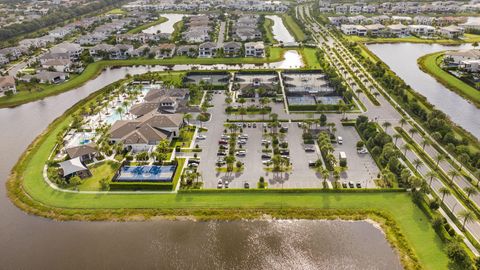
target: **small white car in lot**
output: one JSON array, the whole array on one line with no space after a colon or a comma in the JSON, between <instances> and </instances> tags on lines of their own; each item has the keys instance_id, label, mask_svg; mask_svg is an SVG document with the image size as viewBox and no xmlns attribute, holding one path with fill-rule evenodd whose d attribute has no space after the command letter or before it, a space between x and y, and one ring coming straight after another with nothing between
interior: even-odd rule
<instances>
[{"instance_id":1,"label":"small white car in lot","mask_svg":"<svg viewBox=\"0 0 480 270\"><path fill-rule=\"evenodd\" d=\"M357 149L357 153L360 154L367 154L368 152L369 151L365 148L359 148L361 149Z\"/></svg>"},{"instance_id":2,"label":"small white car in lot","mask_svg":"<svg viewBox=\"0 0 480 270\"><path fill-rule=\"evenodd\" d=\"M198 140L205 140L206 139L206 135L199 135L195 138Z\"/></svg>"}]
</instances>

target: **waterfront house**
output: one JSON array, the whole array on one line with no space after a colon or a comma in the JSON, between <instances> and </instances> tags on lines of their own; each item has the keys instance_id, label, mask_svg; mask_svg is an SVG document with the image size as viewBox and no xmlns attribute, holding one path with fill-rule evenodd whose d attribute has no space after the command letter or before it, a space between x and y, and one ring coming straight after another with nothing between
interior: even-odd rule
<instances>
[{"instance_id":1,"label":"waterfront house","mask_svg":"<svg viewBox=\"0 0 480 270\"><path fill-rule=\"evenodd\" d=\"M263 42L248 42L244 44L245 50L245 56L248 57L264 57L265 55L265 46Z\"/></svg>"},{"instance_id":2,"label":"waterfront house","mask_svg":"<svg viewBox=\"0 0 480 270\"><path fill-rule=\"evenodd\" d=\"M408 34L408 29L405 25L401 24L395 24L393 25L388 25L387 27L387 31L388 31L392 34L398 37L400 37L404 36Z\"/></svg>"},{"instance_id":3,"label":"waterfront house","mask_svg":"<svg viewBox=\"0 0 480 270\"><path fill-rule=\"evenodd\" d=\"M435 32L435 27L427 25L409 25L408 27L408 31L412 34L422 36L430 36L434 34Z\"/></svg>"},{"instance_id":4,"label":"waterfront house","mask_svg":"<svg viewBox=\"0 0 480 270\"><path fill-rule=\"evenodd\" d=\"M64 42L53 47L50 50L51 53L67 53L72 61L77 61L80 57L81 53L83 52L83 48L78 44L68 42Z\"/></svg>"},{"instance_id":5,"label":"waterfront house","mask_svg":"<svg viewBox=\"0 0 480 270\"><path fill-rule=\"evenodd\" d=\"M55 71L60 72L70 72L70 69L72 65L72 61L69 59L52 59L50 60L44 61L41 63L42 67L42 68L49 69L49 70L52 69Z\"/></svg>"},{"instance_id":6,"label":"waterfront house","mask_svg":"<svg viewBox=\"0 0 480 270\"><path fill-rule=\"evenodd\" d=\"M190 57L194 57L197 56L198 52L198 46L196 45L182 45L177 48L177 55L183 56L185 55Z\"/></svg>"},{"instance_id":7,"label":"waterfront house","mask_svg":"<svg viewBox=\"0 0 480 270\"><path fill-rule=\"evenodd\" d=\"M215 56L218 48L217 47L216 43L210 42L206 42L199 45L199 57L207 58Z\"/></svg>"},{"instance_id":8,"label":"waterfront house","mask_svg":"<svg viewBox=\"0 0 480 270\"><path fill-rule=\"evenodd\" d=\"M440 35L450 38L454 38L454 39L462 37L464 33L464 29L460 27L453 25L452 25L445 27L441 27L438 32L439 32Z\"/></svg>"},{"instance_id":9,"label":"waterfront house","mask_svg":"<svg viewBox=\"0 0 480 270\"><path fill-rule=\"evenodd\" d=\"M477 73L480 72L480 59L476 60L465 60L460 62L459 67L460 70L473 73Z\"/></svg>"},{"instance_id":10,"label":"waterfront house","mask_svg":"<svg viewBox=\"0 0 480 270\"><path fill-rule=\"evenodd\" d=\"M164 43L150 48L150 52L154 54L156 58L170 58L174 56L176 46L172 43Z\"/></svg>"},{"instance_id":11,"label":"waterfront house","mask_svg":"<svg viewBox=\"0 0 480 270\"><path fill-rule=\"evenodd\" d=\"M462 61L471 60L479 60L480 58L480 50L476 49L471 49L469 50L449 51L445 53L445 59L444 57L445 62L446 62L451 65L459 65Z\"/></svg>"},{"instance_id":12,"label":"waterfront house","mask_svg":"<svg viewBox=\"0 0 480 270\"><path fill-rule=\"evenodd\" d=\"M14 94L16 93L16 89L15 78L12 76L0 76L0 96L4 96L5 95L10 91L12 91L10 93Z\"/></svg>"},{"instance_id":13,"label":"waterfront house","mask_svg":"<svg viewBox=\"0 0 480 270\"><path fill-rule=\"evenodd\" d=\"M37 80L41 83L50 83L55 84L60 83L64 81L69 77L68 73L61 72L43 71L39 71L38 73L31 75L26 75L22 77L19 78L19 80L30 82L32 79Z\"/></svg>"},{"instance_id":14,"label":"waterfront house","mask_svg":"<svg viewBox=\"0 0 480 270\"><path fill-rule=\"evenodd\" d=\"M223 52L225 56L230 56L230 57L239 55L242 48L242 44L239 42L228 42L223 45Z\"/></svg>"},{"instance_id":15,"label":"waterfront house","mask_svg":"<svg viewBox=\"0 0 480 270\"><path fill-rule=\"evenodd\" d=\"M92 161L98 154L98 150L96 149L96 145L93 143L88 143L90 144L86 144L73 147L65 149L65 151L67 155L70 159L79 158L81 162L83 162Z\"/></svg>"}]
</instances>

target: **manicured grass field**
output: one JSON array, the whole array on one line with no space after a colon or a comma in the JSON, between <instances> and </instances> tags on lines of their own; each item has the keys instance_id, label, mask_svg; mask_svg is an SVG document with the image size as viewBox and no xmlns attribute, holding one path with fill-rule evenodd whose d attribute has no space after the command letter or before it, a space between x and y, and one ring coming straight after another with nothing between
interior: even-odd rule
<instances>
[{"instance_id":1,"label":"manicured grass field","mask_svg":"<svg viewBox=\"0 0 480 270\"><path fill-rule=\"evenodd\" d=\"M119 8L115 8L117 9L113 9L107 12L106 13L106 14L110 14L121 15L127 14L127 12Z\"/></svg>"},{"instance_id":2,"label":"manicured grass field","mask_svg":"<svg viewBox=\"0 0 480 270\"><path fill-rule=\"evenodd\" d=\"M196 211L200 213L217 209L228 209L233 212L242 209L278 209L276 211L300 209L375 210L381 211L393 217L400 230L404 234L409 245L418 257L421 264L425 269L448 269L448 259L443 251L444 246L419 208L412 203L408 193L318 193L314 192L306 193L231 193L225 192L164 194L89 194L67 193L53 190L44 181L42 175L43 166L56 142L56 135L71 122L71 111L67 113L50 126L50 130L37 140L15 167L14 173L8 183L9 195L18 205L23 205L20 199L25 191L28 195L27 200L32 199L38 203L43 211L51 212L62 211L73 219L81 219L83 215L95 215L96 211L104 209L114 209L132 215L140 214L148 209L162 209L174 215L176 211ZM29 211L36 212L31 207ZM54 208L49 211L50 206Z\"/></svg>"},{"instance_id":3,"label":"manicured grass field","mask_svg":"<svg viewBox=\"0 0 480 270\"><path fill-rule=\"evenodd\" d=\"M93 191L97 191L101 190L101 186L100 181L103 179L111 180L114 174L120 166L120 163L115 162L111 161L106 161L99 163L89 166L89 168L92 174L92 177L87 178L83 180L82 184L78 186L78 189L82 191L86 190Z\"/></svg>"},{"instance_id":4,"label":"manicured grass field","mask_svg":"<svg viewBox=\"0 0 480 270\"><path fill-rule=\"evenodd\" d=\"M413 36L397 38L385 38L381 37L377 38L364 37L349 35L343 35L345 39L352 42L371 43L400 43L404 42L411 43L447 44L452 44L471 43L480 41L480 35L469 34L465 34L464 39L424 39L417 37Z\"/></svg>"},{"instance_id":5,"label":"manicured grass field","mask_svg":"<svg viewBox=\"0 0 480 270\"><path fill-rule=\"evenodd\" d=\"M281 17L285 26L294 37L297 42L301 42L305 40L306 39L306 35L305 34L298 24L296 22L290 15L286 14L282 14Z\"/></svg>"},{"instance_id":6,"label":"manicured grass field","mask_svg":"<svg viewBox=\"0 0 480 270\"><path fill-rule=\"evenodd\" d=\"M445 71L439 66L439 61L441 61L444 52L438 52L436 53L428 54L418 59L418 64L422 70L432 76L446 87L451 90L459 94L465 98L473 102L478 107L480 107L480 91L471 86L459 79Z\"/></svg>"},{"instance_id":7,"label":"manicured grass field","mask_svg":"<svg viewBox=\"0 0 480 270\"><path fill-rule=\"evenodd\" d=\"M278 42L274 37L272 31L273 23L274 25L273 20L266 18L265 17L263 28L264 26L266 37L267 39L270 44L277 44Z\"/></svg>"},{"instance_id":8,"label":"manicured grass field","mask_svg":"<svg viewBox=\"0 0 480 270\"><path fill-rule=\"evenodd\" d=\"M26 103L44 98L49 96L58 94L73 89L82 85L96 76L106 67L121 66L144 65L164 65L187 64L203 64L207 65L214 64L257 64L273 62L277 62L283 60L283 54L287 49L276 47L269 48L270 54L269 58L256 58L252 57L232 58L189 58L185 56L178 56L168 59L138 59L116 60L105 60L99 61L89 64L81 74L70 79L63 83L55 85L46 85L42 91L21 91L14 95L9 97L5 96L0 98L0 108L17 106Z\"/></svg>"},{"instance_id":9,"label":"manicured grass field","mask_svg":"<svg viewBox=\"0 0 480 270\"><path fill-rule=\"evenodd\" d=\"M168 19L164 17L160 17L158 20L142 25L132 29L127 32L127 33L132 34L140 33L142 31L148 28L165 22L169 20Z\"/></svg>"},{"instance_id":10,"label":"manicured grass field","mask_svg":"<svg viewBox=\"0 0 480 270\"><path fill-rule=\"evenodd\" d=\"M316 55L316 48L310 48L304 47L306 48L302 48L301 51L302 57L305 64L307 66L311 69L315 69L320 68L320 64Z\"/></svg>"}]
</instances>

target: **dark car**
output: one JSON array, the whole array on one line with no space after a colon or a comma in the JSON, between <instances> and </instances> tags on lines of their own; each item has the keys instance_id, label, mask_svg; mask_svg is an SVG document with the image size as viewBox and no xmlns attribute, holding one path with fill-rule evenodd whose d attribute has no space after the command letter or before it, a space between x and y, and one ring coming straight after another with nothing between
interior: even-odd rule
<instances>
[{"instance_id":1,"label":"dark car","mask_svg":"<svg viewBox=\"0 0 480 270\"><path fill-rule=\"evenodd\" d=\"M228 141L224 140L221 140L217 143L221 144L226 145L228 144Z\"/></svg>"},{"instance_id":2,"label":"dark car","mask_svg":"<svg viewBox=\"0 0 480 270\"><path fill-rule=\"evenodd\" d=\"M280 153L282 156L288 156L289 155L289 151L287 150L281 150Z\"/></svg>"},{"instance_id":3,"label":"dark car","mask_svg":"<svg viewBox=\"0 0 480 270\"><path fill-rule=\"evenodd\" d=\"M343 182L342 185L343 188L347 188L347 183L345 182Z\"/></svg>"},{"instance_id":4,"label":"dark car","mask_svg":"<svg viewBox=\"0 0 480 270\"><path fill-rule=\"evenodd\" d=\"M357 188L361 188L362 187L360 182L357 182L356 185Z\"/></svg>"},{"instance_id":5,"label":"dark car","mask_svg":"<svg viewBox=\"0 0 480 270\"><path fill-rule=\"evenodd\" d=\"M309 161L308 165L309 163L309 167L316 167L316 162L314 161Z\"/></svg>"},{"instance_id":6,"label":"dark car","mask_svg":"<svg viewBox=\"0 0 480 270\"><path fill-rule=\"evenodd\" d=\"M271 159L271 155L266 154L262 154L261 157L263 159Z\"/></svg>"},{"instance_id":7,"label":"dark car","mask_svg":"<svg viewBox=\"0 0 480 270\"><path fill-rule=\"evenodd\" d=\"M350 188L354 188L355 187L354 183L350 181L348 184Z\"/></svg>"},{"instance_id":8,"label":"dark car","mask_svg":"<svg viewBox=\"0 0 480 270\"><path fill-rule=\"evenodd\" d=\"M244 183L244 187L245 189L249 189L250 185L249 187L249 183Z\"/></svg>"},{"instance_id":9,"label":"dark car","mask_svg":"<svg viewBox=\"0 0 480 270\"><path fill-rule=\"evenodd\" d=\"M218 153L217 151L217 156L226 156L227 155L226 152L220 151Z\"/></svg>"}]
</instances>

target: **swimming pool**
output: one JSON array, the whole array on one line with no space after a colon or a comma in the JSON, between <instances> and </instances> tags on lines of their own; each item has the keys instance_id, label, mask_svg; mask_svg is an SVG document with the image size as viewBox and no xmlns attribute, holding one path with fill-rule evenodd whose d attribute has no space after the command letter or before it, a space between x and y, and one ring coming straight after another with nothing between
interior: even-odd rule
<instances>
[{"instance_id":1,"label":"swimming pool","mask_svg":"<svg viewBox=\"0 0 480 270\"><path fill-rule=\"evenodd\" d=\"M167 165L161 166L153 165L151 166L124 166L120 168L115 177L112 181L123 182L171 182L177 166L175 165Z\"/></svg>"}]
</instances>

